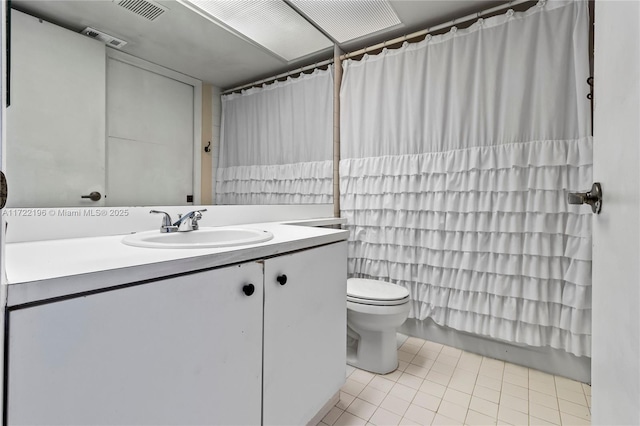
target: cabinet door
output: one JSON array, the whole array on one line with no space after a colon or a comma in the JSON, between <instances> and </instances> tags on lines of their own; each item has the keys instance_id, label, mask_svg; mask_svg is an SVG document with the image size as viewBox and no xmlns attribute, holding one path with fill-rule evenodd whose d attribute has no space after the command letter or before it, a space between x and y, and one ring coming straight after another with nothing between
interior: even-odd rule
<instances>
[{"instance_id":1,"label":"cabinet door","mask_svg":"<svg viewBox=\"0 0 640 426\"><path fill-rule=\"evenodd\" d=\"M346 243L342 242L287 255L265 260L264 348L263 401L263 421L265 425L303 425L310 421L330 398L336 393L345 381L346 353L346 296L347 262Z\"/></svg>"},{"instance_id":2,"label":"cabinet door","mask_svg":"<svg viewBox=\"0 0 640 426\"><path fill-rule=\"evenodd\" d=\"M254 262L241 265L203 272L12 311L9 319L8 424L83 424L137 425L152 424L236 424L251 425L260 423L263 280L262 265ZM248 297L243 291L243 285L254 284L255 292Z\"/></svg>"}]
</instances>

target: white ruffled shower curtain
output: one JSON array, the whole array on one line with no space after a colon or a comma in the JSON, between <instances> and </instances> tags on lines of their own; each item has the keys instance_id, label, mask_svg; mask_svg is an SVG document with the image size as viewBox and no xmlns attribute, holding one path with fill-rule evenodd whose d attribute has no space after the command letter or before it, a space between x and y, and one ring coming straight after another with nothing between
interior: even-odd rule
<instances>
[{"instance_id":1,"label":"white ruffled shower curtain","mask_svg":"<svg viewBox=\"0 0 640 426\"><path fill-rule=\"evenodd\" d=\"M333 89L332 73L330 68L326 70L316 69L313 73L256 88L246 90L239 94L231 94L222 97L222 128L220 160L216 179L215 202L219 204L288 204L331 203L333 191L332 139Z\"/></svg>"},{"instance_id":2,"label":"white ruffled shower curtain","mask_svg":"<svg viewBox=\"0 0 640 426\"><path fill-rule=\"evenodd\" d=\"M586 1L541 3L526 12L506 14L479 21L467 29L453 31L357 61L345 60L341 96L341 149L340 176L341 210L349 225L349 275L387 280L406 287L412 296L410 318L433 319L437 324L501 340L534 346L550 346L580 356L591 356L591 210L584 206L571 206L566 203L566 192L589 189L592 182L592 144L588 92L588 15Z\"/></svg>"}]
</instances>

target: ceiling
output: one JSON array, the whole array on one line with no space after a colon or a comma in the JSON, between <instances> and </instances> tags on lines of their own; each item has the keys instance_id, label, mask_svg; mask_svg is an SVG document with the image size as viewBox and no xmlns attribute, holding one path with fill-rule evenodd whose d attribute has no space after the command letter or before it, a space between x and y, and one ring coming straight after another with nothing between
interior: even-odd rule
<instances>
[{"instance_id":1,"label":"ceiling","mask_svg":"<svg viewBox=\"0 0 640 426\"><path fill-rule=\"evenodd\" d=\"M333 57L332 48L288 62L246 38L235 34L203 17L177 1L169 0L155 0L169 10L152 22L117 6L112 0L12 0L12 7L16 9L78 32L88 26L128 42L122 51L225 89L248 83ZM486 9L505 2L492 0L388 0L403 24L387 30L365 36L339 45L344 52L352 51Z\"/></svg>"}]
</instances>

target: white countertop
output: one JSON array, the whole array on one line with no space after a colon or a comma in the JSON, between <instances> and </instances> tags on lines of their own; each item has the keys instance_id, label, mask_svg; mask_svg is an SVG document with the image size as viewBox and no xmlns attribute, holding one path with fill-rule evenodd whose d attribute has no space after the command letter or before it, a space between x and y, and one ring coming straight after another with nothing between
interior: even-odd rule
<instances>
[{"instance_id":1,"label":"white countertop","mask_svg":"<svg viewBox=\"0 0 640 426\"><path fill-rule=\"evenodd\" d=\"M125 245L121 241L125 235L14 243L6 244L6 271L8 287L8 306L14 306L136 282L257 259L331 243L348 239L348 231L290 224L274 223L241 225L246 228L267 230L273 233L274 238L262 243L232 247L197 249L170 249L142 248Z\"/></svg>"}]
</instances>

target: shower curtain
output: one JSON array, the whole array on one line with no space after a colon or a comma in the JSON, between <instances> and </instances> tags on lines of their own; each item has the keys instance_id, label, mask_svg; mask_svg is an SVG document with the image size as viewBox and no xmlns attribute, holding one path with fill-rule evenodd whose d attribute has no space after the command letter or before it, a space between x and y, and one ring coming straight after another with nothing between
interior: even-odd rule
<instances>
[{"instance_id":1,"label":"shower curtain","mask_svg":"<svg viewBox=\"0 0 640 426\"><path fill-rule=\"evenodd\" d=\"M331 203L333 191L332 146L333 82L331 69L325 70L316 69L313 73L256 88L246 90L239 94L231 94L222 97L222 118L220 163L217 172L215 196L215 204L286 204Z\"/></svg>"},{"instance_id":2,"label":"shower curtain","mask_svg":"<svg viewBox=\"0 0 640 426\"><path fill-rule=\"evenodd\" d=\"M430 319L443 326L518 344L549 346L580 356L591 356L591 209L566 204L567 191L584 191L592 186L592 145L589 110L588 14L586 2L542 2L525 12L506 14L478 21L465 30L455 30L376 55L345 61L341 95L341 151L340 172L341 211L349 230L349 274L355 276L386 280L408 288L411 296L411 318Z\"/></svg>"}]
</instances>

